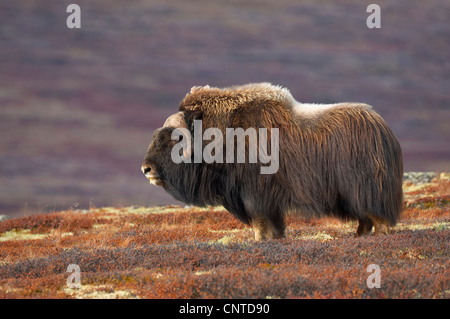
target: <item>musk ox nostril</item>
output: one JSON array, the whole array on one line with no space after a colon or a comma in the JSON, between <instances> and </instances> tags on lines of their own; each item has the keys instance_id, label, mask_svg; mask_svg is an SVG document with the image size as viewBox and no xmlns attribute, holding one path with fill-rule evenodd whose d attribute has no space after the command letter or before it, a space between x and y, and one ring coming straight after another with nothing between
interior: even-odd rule
<instances>
[{"instance_id":1,"label":"musk ox nostril","mask_svg":"<svg viewBox=\"0 0 450 319\"><path fill-rule=\"evenodd\" d=\"M149 173L150 173L151 169L152 168L148 165L142 165L141 170L143 173L145 175Z\"/></svg>"}]
</instances>

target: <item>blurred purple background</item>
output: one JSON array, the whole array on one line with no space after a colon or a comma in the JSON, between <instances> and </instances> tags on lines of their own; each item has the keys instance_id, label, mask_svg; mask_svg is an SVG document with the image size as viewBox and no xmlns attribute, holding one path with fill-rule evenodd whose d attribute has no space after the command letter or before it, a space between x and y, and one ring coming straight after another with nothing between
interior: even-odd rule
<instances>
[{"instance_id":1,"label":"blurred purple background","mask_svg":"<svg viewBox=\"0 0 450 319\"><path fill-rule=\"evenodd\" d=\"M180 100L195 85L225 86L264 81L288 87L298 101L312 103L330 103L346 101L364 102L372 105L382 115L398 137L403 148L405 171L450 171L450 2L441 0L419 1L377 1L381 8L381 29L368 29L366 7L374 1L300 1L296 0L268 1L122 1L104 0L40 1L22 0L0 2L0 213L15 216L65 209L107 206L156 205L176 202L161 189L149 184L140 171L140 165L155 128L160 127L167 116L177 111ZM81 6L81 29L68 29L66 8L71 2Z\"/></svg>"}]
</instances>

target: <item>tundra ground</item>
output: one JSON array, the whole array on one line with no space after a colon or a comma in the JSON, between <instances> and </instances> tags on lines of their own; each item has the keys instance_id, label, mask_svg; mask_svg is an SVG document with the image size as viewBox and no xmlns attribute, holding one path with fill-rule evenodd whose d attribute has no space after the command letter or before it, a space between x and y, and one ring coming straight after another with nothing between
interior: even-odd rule
<instances>
[{"instance_id":1,"label":"tundra ground","mask_svg":"<svg viewBox=\"0 0 450 319\"><path fill-rule=\"evenodd\" d=\"M389 235L353 238L357 223L345 223L332 219L305 220L297 216L288 216L286 239L255 242L250 228L237 221L225 209L169 206L151 207L96 208L80 211L62 211L0 221L0 298L450 298L450 261L449 257L450 221L450 187L449 174L444 173L430 182L417 184L408 181L404 182L405 198L405 209L400 222ZM68 288L67 280L71 274L65 271L70 264L77 264L80 268L81 288ZM380 266L380 288L369 288L366 281L372 273L366 270L371 263Z\"/></svg>"}]
</instances>

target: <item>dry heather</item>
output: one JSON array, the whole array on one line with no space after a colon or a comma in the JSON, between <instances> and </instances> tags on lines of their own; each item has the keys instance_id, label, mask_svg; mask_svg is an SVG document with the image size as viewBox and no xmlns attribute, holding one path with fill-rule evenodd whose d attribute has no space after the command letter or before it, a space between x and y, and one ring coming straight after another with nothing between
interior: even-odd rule
<instances>
[{"instance_id":1,"label":"dry heather","mask_svg":"<svg viewBox=\"0 0 450 319\"><path fill-rule=\"evenodd\" d=\"M419 184L404 182L405 209L400 223L386 236L353 238L356 224L345 224L333 219L306 220L293 216L288 217L287 239L261 242L254 242L251 229L238 222L222 208L202 208L169 206L152 208L136 207L91 209L84 211L65 211L0 221L0 298L322 298L450 298L449 265L450 213L449 209L450 187L449 174L442 174L430 182ZM67 266L74 263L80 266L81 288L67 288ZM378 264L381 270L381 287L369 289L366 283L369 273L366 268L371 264Z\"/></svg>"}]
</instances>

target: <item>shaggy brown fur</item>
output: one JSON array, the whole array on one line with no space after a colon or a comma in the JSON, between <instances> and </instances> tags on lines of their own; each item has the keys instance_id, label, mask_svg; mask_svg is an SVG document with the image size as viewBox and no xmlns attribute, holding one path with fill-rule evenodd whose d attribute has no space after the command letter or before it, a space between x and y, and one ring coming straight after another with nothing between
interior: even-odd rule
<instances>
[{"instance_id":1,"label":"shaggy brown fur","mask_svg":"<svg viewBox=\"0 0 450 319\"><path fill-rule=\"evenodd\" d=\"M402 207L402 155L399 143L383 119L369 105L353 103L343 103L331 105L310 105L296 102L287 89L265 83L259 83L222 89L208 87L194 87L181 102L179 109L183 113L186 125L192 132L194 119L203 119L203 130L212 127L220 128L225 135L225 128L268 128L279 128L279 141L280 155L278 172L272 175L260 175L261 163L230 164L224 163L174 164L170 159L170 150L173 143L169 137L174 128L166 127L156 131L144 161L144 165L158 174L164 188L178 200L195 205L222 205L240 220L254 227L256 239L283 238L285 229L284 214L290 211L298 211L307 216L334 216L344 220L359 220L357 236L369 234L374 226L374 234L388 233L390 226L395 225L400 215Z\"/></svg>"}]
</instances>

